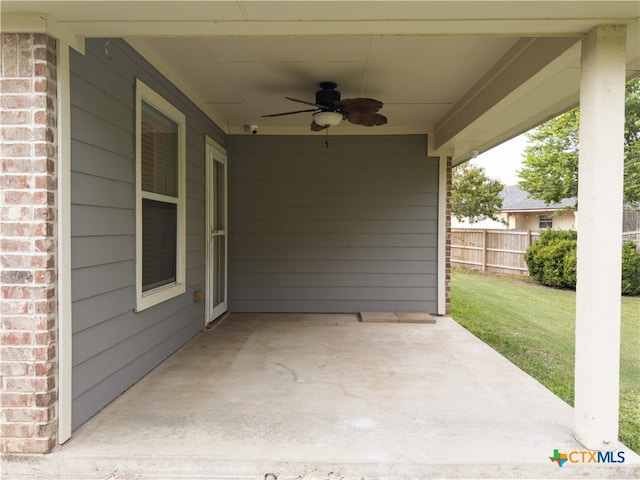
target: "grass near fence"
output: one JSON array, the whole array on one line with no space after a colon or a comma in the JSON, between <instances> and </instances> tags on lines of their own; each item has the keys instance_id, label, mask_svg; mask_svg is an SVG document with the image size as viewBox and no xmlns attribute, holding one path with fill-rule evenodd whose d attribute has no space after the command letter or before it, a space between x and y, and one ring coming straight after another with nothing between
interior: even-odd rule
<instances>
[{"instance_id":1,"label":"grass near fence","mask_svg":"<svg viewBox=\"0 0 640 480\"><path fill-rule=\"evenodd\" d=\"M575 292L539 286L529 279L521 277L491 276L467 271L453 270L451 282L451 297L452 317L459 323L536 379L569 404L574 405L574 356ZM620 440L635 452L640 453L640 297L622 297L622 309L620 393Z\"/></svg>"}]
</instances>

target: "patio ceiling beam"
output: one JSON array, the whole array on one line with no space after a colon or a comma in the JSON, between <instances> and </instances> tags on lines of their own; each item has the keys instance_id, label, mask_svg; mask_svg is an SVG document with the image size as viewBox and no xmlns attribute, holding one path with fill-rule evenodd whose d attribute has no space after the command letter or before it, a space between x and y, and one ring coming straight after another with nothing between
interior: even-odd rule
<instances>
[{"instance_id":1,"label":"patio ceiling beam","mask_svg":"<svg viewBox=\"0 0 640 480\"><path fill-rule=\"evenodd\" d=\"M484 152L552 118L565 111L578 105L579 99L581 42L577 42L527 81L485 112L437 150L431 150L432 154L437 155L446 152L454 157L454 166L470 159L474 150ZM626 26L626 78L630 79L640 74L640 21Z\"/></svg>"},{"instance_id":2,"label":"patio ceiling beam","mask_svg":"<svg viewBox=\"0 0 640 480\"><path fill-rule=\"evenodd\" d=\"M434 143L433 147L436 151L442 148L457 135L470 126L489 110L502 101L509 95L528 82L534 76L576 43L577 37L569 38L524 38L515 44L492 69L488 71L456 105L434 127Z\"/></svg>"}]
</instances>

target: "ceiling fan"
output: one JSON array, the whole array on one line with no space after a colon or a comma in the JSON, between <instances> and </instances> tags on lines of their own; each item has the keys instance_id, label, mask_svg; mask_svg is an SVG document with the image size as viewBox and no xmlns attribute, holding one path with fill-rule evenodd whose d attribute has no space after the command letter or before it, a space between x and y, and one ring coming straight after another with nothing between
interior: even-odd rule
<instances>
[{"instance_id":1,"label":"ceiling fan","mask_svg":"<svg viewBox=\"0 0 640 480\"><path fill-rule=\"evenodd\" d=\"M320 131L339 124L344 118L354 125L375 126L387 124L387 118L377 112L382 108L383 103L377 100L369 98L363 98L341 99L341 93L336 89L337 84L333 82L322 82L318 85L322 88L315 93L315 102L310 102L289 97L284 97L292 101L309 105L316 108L266 115L262 117L274 117L309 112L314 112L311 127L311 131Z\"/></svg>"}]
</instances>

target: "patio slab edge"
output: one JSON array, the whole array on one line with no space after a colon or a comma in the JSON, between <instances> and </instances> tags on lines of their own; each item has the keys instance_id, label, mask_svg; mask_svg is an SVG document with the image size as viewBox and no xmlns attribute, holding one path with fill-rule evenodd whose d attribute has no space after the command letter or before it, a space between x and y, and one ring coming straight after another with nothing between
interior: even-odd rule
<instances>
[{"instance_id":1,"label":"patio slab edge","mask_svg":"<svg viewBox=\"0 0 640 480\"><path fill-rule=\"evenodd\" d=\"M327 463L220 459L182 456L178 457L163 456L153 457L146 456L70 458L53 453L48 455L5 455L2 462L2 480L16 480L42 478L49 480L130 479L208 479L213 480L248 479L261 480L267 478L269 473L275 475L274 480L314 480L417 479L421 478L458 480L467 479L489 480L494 479L537 479L541 480L556 479L640 479L640 465L634 464L626 466L573 466L560 468L554 465L512 465L507 463L498 465L466 464L365 464Z\"/></svg>"}]
</instances>

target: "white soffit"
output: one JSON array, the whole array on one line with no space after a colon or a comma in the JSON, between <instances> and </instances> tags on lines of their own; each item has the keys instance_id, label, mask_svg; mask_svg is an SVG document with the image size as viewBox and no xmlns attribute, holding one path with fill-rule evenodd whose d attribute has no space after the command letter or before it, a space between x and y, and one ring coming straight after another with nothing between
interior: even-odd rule
<instances>
[{"instance_id":1,"label":"white soffit","mask_svg":"<svg viewBox=\"0 0 640 480\"><path fill-rule=\"evenodd\" d=\"M352 126L346 122L331 129L333 134L430 133L440 152L463 159L467 148L482 151L567 108L577 95L575 48L562 52L598 24L628 24L628 66L632 77L640 68L640 38L639 33L640 1L491 1L477 0L421 1L162 1L81 0L59 1L2 0L2 31L45 31L81 51L84 38L124 37L228 133L244 133L244 124L258 123L263 134L308 134L311 113L264 119L260 115L300 109L305 106L283 99L284 95L313 102L318 81L335 81L344 98L367 96L382 100L390 124L372 128ZM556 48L554 55L544 58L544 48L532 49L517 56L511 51L527 39ZM519 64L526 66L529 58L536 66L525 79L503 73L500 68Z\"/></svg>"}]
</instances>

